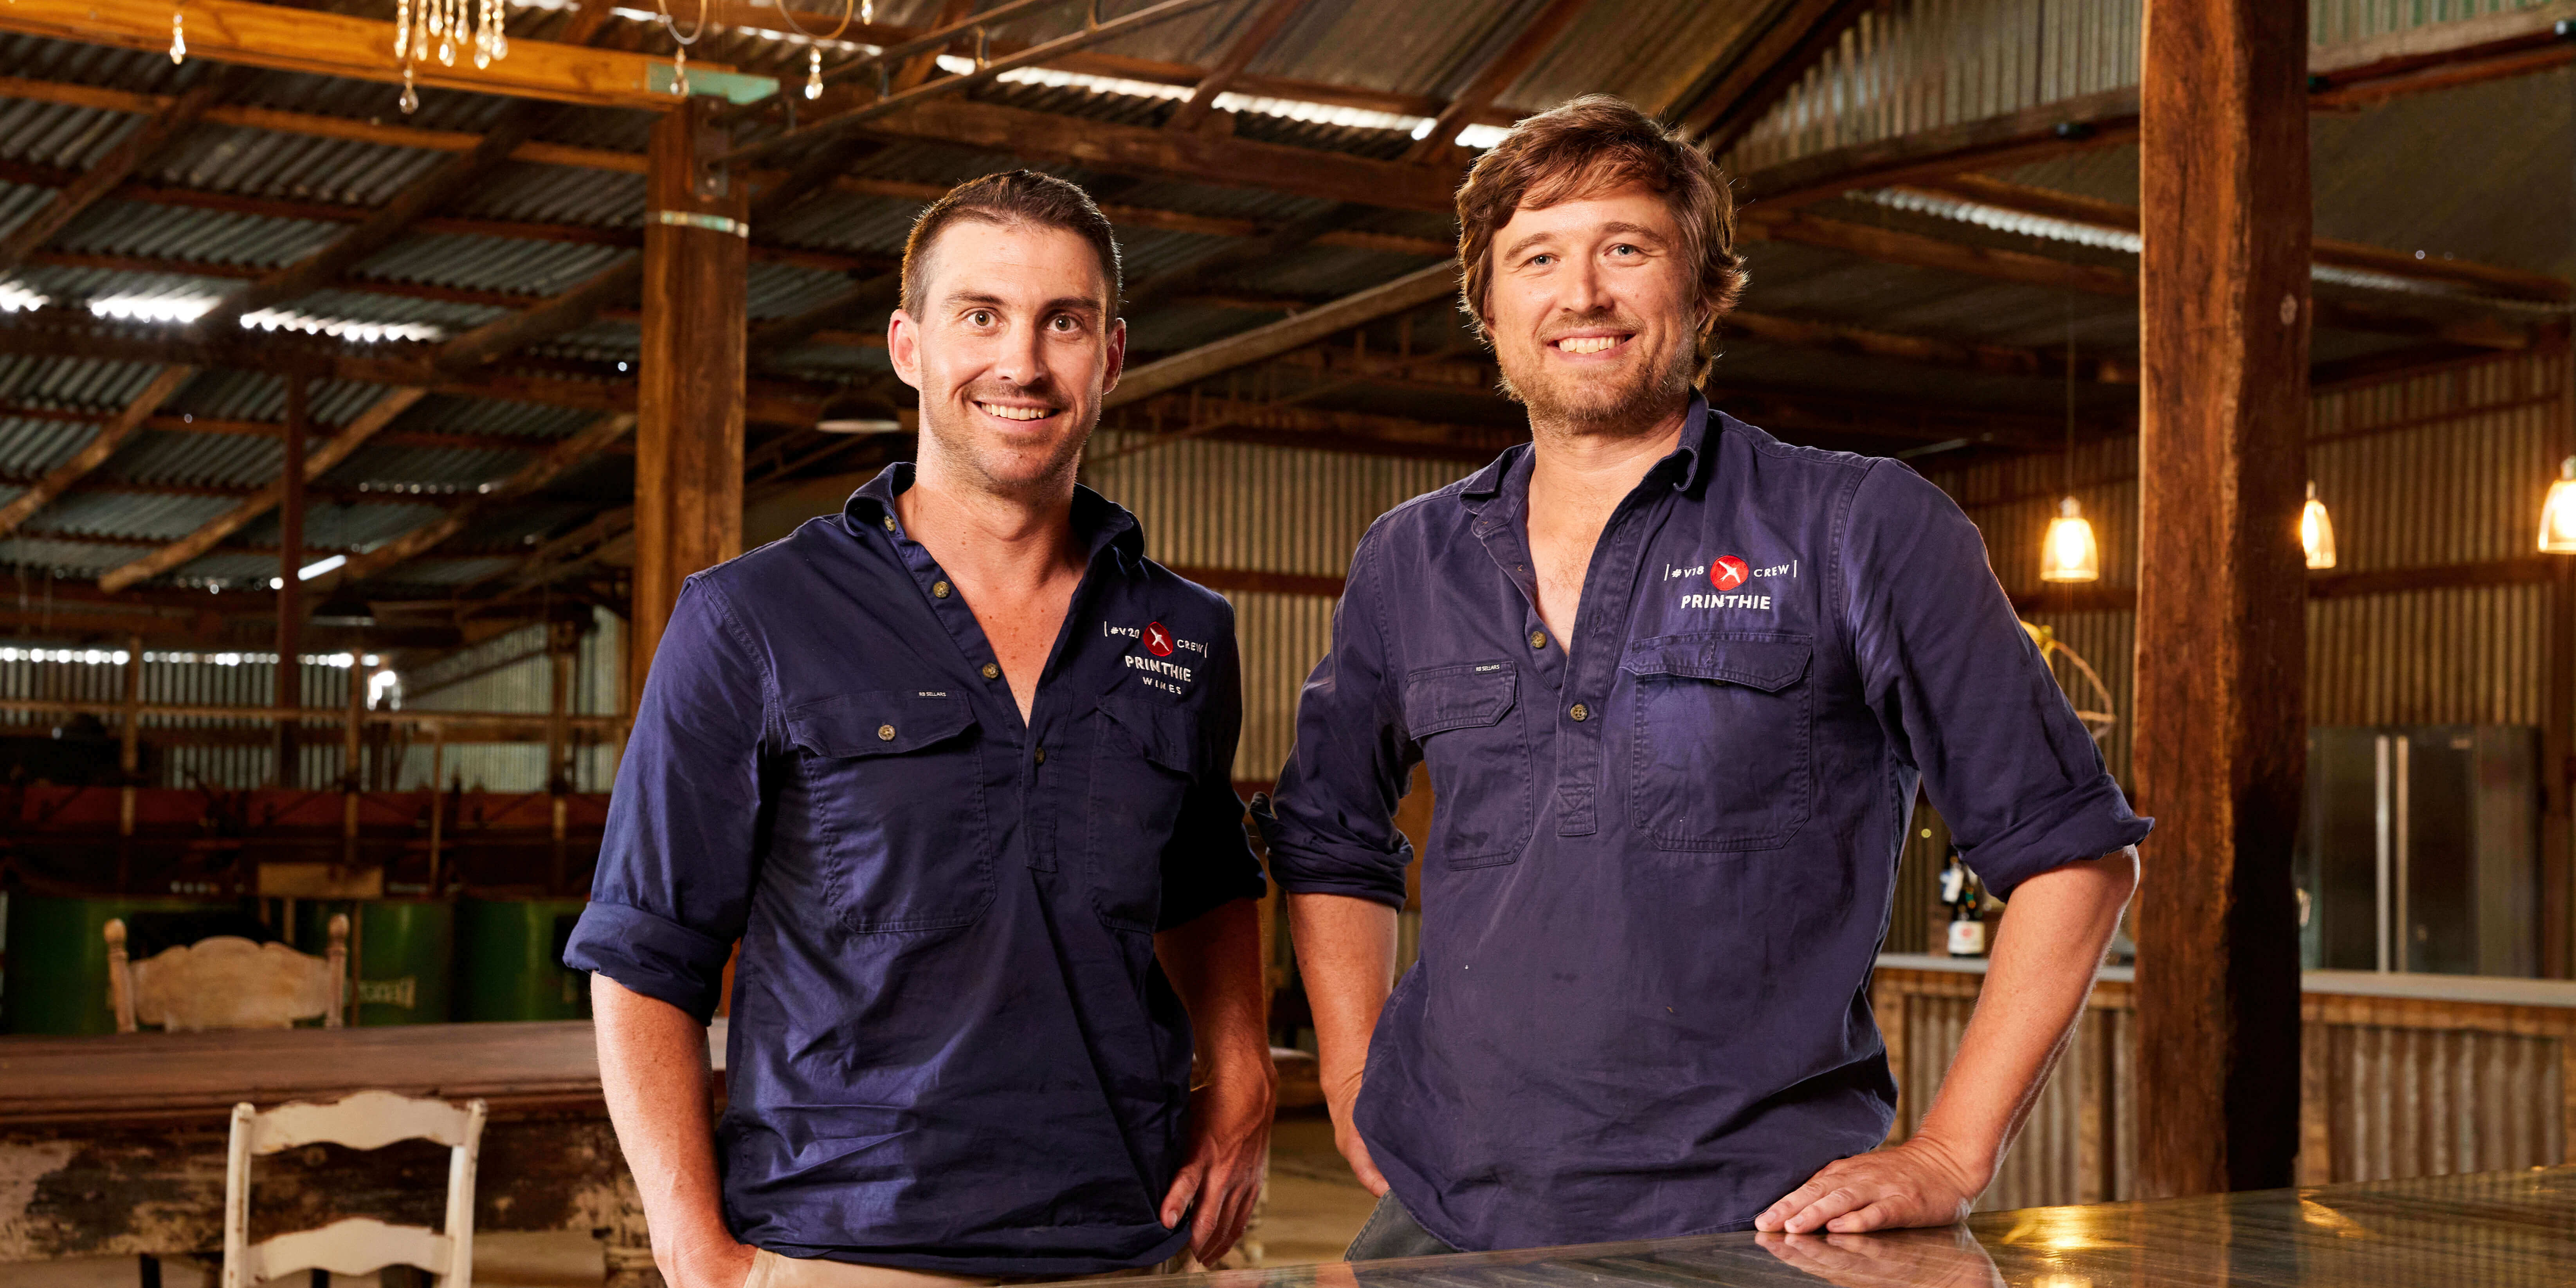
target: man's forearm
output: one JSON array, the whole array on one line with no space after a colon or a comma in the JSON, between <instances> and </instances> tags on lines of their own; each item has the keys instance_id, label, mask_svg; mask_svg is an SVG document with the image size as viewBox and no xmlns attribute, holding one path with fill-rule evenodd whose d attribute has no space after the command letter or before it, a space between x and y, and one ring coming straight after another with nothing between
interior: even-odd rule
<instances>
[{"instance_id":1,"label":"man's forearm","mask_svg":"<svg viewBox=\"0 0 2576 1288\"><path fill-rule=\"evenodd\" d=\"M2134 848L2097 859L2068 865L2026 880L2015 892L1997 939L1977 1005L1949 1071L1916 1135L1949 1151L1976 1175L1990 1177L2062 1052L2089 993L2099 963L2137 880Z\"/></svg>"},{"instance_id":2,"label":"man's forearm","mask_svg":"<svg viewBox=\"0 0 2576 1288\"><path fill-rule=\"evenodd\" d=\"M1158 959L1189 1014L1198 1054L1212 1077L1251 1076L1270 1077L1257 901L1239 898L1155 937Z\"/></svg>"},{"instance_id":3,"label":"man's forearm","mask_svg":"<svg viewBox=\"0 0 2576 1288\"><path fill-rule=\"evenodd\" d=\"M1290 893L1287 900L1299 972L1314 1018L1319 1050L1319 1072L1338 1113L1347 1111L1347 1099L1363 1073L1369 1042L1392 985L1397 929L1396 910L1372 901L1343 895Z\"/></svg>"},{"instance_id":4,"label":"man's forearm","mask_svg":"<svg viewBox=\"0 0 2576 1288\"><path fill-rule=\"evenodd\" d=\"M593 973L592 994L604 1096L622 1150L638 1187L657 1259L666 1275L703 1245L735 1246L735 1241L723 1222L712 1135L711 1075L705 1027L679 1008L628 989L606 976Z\"/></svg>"}]
</instances>

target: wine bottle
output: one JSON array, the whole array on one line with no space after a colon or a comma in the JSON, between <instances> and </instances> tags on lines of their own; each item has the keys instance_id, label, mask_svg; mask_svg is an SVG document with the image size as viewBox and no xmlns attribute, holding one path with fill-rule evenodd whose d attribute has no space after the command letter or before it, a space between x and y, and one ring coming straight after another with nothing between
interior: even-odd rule
<instances>
[{"instance_id":1,"label":"wine bottle","mask_svg":"<svg viewBox=\"0 0 2576 1288\"><path fill-rule=\"evenodd\" d=\"M1951 957L1977 957L1985 955L1987 949L1985 924L1981 914L1982 892L1976 880L1953 849L1949 855L1942 874L1942 900L1951 910L1947 934L1947 951Z\"/></svg>"}]
</instances>

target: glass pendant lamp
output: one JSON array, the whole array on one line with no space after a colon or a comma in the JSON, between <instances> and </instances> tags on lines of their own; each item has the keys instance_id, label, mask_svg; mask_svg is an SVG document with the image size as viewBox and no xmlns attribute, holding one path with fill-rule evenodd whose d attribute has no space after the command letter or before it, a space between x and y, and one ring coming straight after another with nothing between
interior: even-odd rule
<instances>
[{"instance_id":1,"label":"glass pendant lamp","mask_svg":"<svg viewBox=\"0 0 2576 1288\"><path fill-rule=\"evenodd\" d=\"M2062 498L2059 516L2050 522L2043 541L2042 581L2051 582L2093 582L2100 578L2099 550L2091 525L2082 515L2079 503L2073 496Z\"/></svg>"},{"instance_id":2,"label":"glass pendant lamp","mask_svg":"<svg viewBox=\"0 0 2576 1288\"><path fill-rule=\"evenodd\" d=\"M2333 569L2337 561L2334 533L2330 516L2318 497L2316 485L2312 479L2307 485L2306 498L2300 521L2300 535L2307 568L2313 569Z\"/></svg>"},{"instance_id":3,"label":"glass pendant lamp","mask_svg":"<svg viewBox=\"0 0 2576 1288\"><path fill-rule=\"evenodd\" d=\"M2559 477L2551 483L2542 511L2537 549L2549 553L2576 553L2576 455L2562 461Z\"/></svg>"}]
</instances>

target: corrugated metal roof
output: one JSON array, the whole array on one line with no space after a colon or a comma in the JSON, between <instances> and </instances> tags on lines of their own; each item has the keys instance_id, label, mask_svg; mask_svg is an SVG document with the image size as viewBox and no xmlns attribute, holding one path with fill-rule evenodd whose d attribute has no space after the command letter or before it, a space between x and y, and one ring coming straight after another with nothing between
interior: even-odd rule
<instances>
[{"instance_id":1,"label":"corrugated metal roof","mask_svg":"<svg viewBox=\"0 0 2576 1288\"><path fill-rule=\"evenodd\" d=\"M159 541L176 540L238 505L238 498L217 496L158 495L99 491L74 493L57 500L44 514L42 527L56 531L98 535L134 536Z\"/></svg>"},{"instance_id":2,"label":"corrugated metal roof","mask_svg":"<svg viewBox=\"0 0 2576 1288\"><path fill-rule=\"evenodd\" d=\"M545 294L566 289L638 253L623 247L436 233L408 238L360 263L358 274L380 280L442 286Z\"/></svg>"}]
</instances>

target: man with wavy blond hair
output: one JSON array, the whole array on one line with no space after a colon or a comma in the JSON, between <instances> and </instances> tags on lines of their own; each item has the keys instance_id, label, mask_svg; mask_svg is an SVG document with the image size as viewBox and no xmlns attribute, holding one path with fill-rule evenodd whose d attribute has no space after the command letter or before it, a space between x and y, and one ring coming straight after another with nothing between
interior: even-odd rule
<instances>
[{"instance_id":1,"label":"man with wavy blond hair","mask_svg":"<svg viewBox=\"0 0 2576 1288\"><path fill-rule=\"evenodd\" d=\"M1329 651L1303 691L1296 747L1265 825L1291 917L1340 1147L1382 1203L1350 1251L1353 1260L1748 1229L1846 1232L1957 1220L1985 1184L2068 1034L2135 879L2138 819L2016 619L1970 522L1944 494L1897 462L1788 445L1710 408L1698 391L1743 278L1724 178L1704 155L1625 102L1591 95L1528 119L1478 161L1458 193L1463 305L1529 416L1534 442L1380 519L1356 549ZM1920 1130L1884 1150L1896 1092L1866 994L1916 785L1925 787L1990 890L2015 899L1973 1023ZM1417 760L1433 784L1419 963L1389 992L1409 848L1390 814Z\"/></svg>"}]
</instances>

